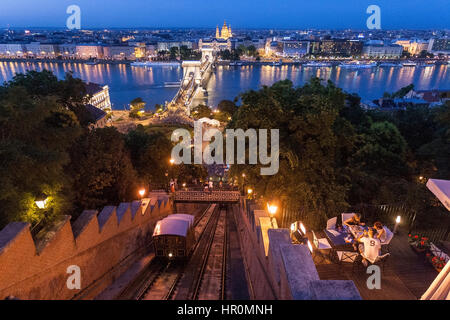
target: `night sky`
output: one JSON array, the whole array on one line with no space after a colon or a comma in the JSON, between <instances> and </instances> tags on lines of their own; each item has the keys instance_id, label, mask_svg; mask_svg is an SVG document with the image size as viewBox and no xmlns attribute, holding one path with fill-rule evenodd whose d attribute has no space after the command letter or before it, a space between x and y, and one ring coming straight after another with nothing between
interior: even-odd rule
<instances>
[{"instance_id":1,"label":"night sky","mask_svg":"<svg viewBox=\"0 0 450 320\"><path fill-rule=\"evenodd\" d=\"M65 27L67 17L66 10L69 5L75 4L81 6L82 20L82 28L137 27L208 27L213 28L218 24L222 24L224 19L234 28L342 28L365 29L368 15L365 10L370 4L381 6L381 29L439 29L450 28L450 0L257 0L208 0L77 0L0 0L0 27Z\"/></svg>"}]
</instances>

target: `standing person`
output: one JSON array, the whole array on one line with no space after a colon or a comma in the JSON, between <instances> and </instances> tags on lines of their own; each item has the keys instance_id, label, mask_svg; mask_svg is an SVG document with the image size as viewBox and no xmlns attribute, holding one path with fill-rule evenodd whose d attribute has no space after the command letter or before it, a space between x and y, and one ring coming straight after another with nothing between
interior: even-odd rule
<instances>
[{"instance_id":1,"label":"standing person","mask_svg":"<svg viewBox=\"0 0 450 320\"><path fill-rule=\"evenodd\" d=\"M361 254L363 258L362 263L366 266L368 265L368 261L374 263L378 257L380 253L381 247L381 243L379 239L374 236L375 232L373 228L369 228L369 230L360 236L357 241L363 244L359 248Z\"/></svg>"}]
</instances>

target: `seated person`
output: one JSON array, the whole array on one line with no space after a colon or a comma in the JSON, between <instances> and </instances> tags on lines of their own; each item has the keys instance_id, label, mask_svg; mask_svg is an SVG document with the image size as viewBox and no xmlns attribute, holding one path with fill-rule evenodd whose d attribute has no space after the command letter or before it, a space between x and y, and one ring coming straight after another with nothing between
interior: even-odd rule
<instances>
[{"instance_id":1,"label":"seated person","mask_svg":"<svg viewBox=\"0 0 450 320\"><path fill-rule=\"evenodd\" d=\"M381 247L381 243L379 239L374 236L375 232L373 228L369 228L369 230L364 232L364 234L357 238L357 241L363 244L360 248L360 252L363 258L362 262L366 267L368 264L367 259L372 263L375 262L380 253Z\"/></svg>"},{"instance_id":2,"label":"seated person","mask_svg":"<svg viewBox=\"0 0 450 320\"><path fill-rule=\"evenodd\" d=\"M361 222L361 214L359 213L354 213L352 217L343 222L343 225L349 226L354 225L365 225L365 223Z\"/></svg>"},{"instance_id":3,"label":"seated person","mask_svg":"<svg viewBox=\"0 0 450 320\"><path fill-rule=\"evenodd\" d=\"M383 225L382 223L378 221L379 222L375 222L374 227L375 231L376 229L376 233L375 237L381 241L381 242L385 242L386 240L387 235Z\"/></svg>"}]
</instances>

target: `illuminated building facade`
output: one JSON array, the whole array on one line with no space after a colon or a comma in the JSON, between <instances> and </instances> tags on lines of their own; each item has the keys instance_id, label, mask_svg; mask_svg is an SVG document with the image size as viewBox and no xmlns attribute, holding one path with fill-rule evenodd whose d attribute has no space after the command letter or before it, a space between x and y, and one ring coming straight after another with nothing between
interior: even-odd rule
<instances>
[{"instance_id":1,"label":"illuminated building facade","mask_svg":"<svg viewBox=\"0 0 450 320\"><path fill-rule=\"evenodd\" d=\"M216 51L231 50L232 48L232 44L230 39L225 40L223 39L219 39L213 38L215 39L200 39L199 42L199 48L200 50L204 49L211 48Z\"/></svg>"},{"instance_id":2,"label":"illuminated building facade","mask_svg":"<svg viewBox=\"0 0 450 320\"><path fill-rule=\"evenodd\" d=\"M219 28L217 25L216 29L216 33L215 38L218 39L226 40L230 38L232 38L232 33L231 26L227 26L225 20L224 23L219 33Z\"/></svg>"},{"instance_id":3,"label":"illuminated building facade","mask_svg":"<svg viewBox=\"0 0 450 320\"><path fill-rule=\"evenodd\" d=\"M103 58L103 47L99 45L77 45L76 48L76 52L77 58L82 59L96 58L99 59Z\"/></svg>"},{"instance_id":4,"label":"illuminated building facade","mask_svg":"<svg viewBox=\"0 0 450 320\"><path fill-rule=\"evenodd\" d=\"M398 58L402 55L403 49L404 48L400 45L394 44L387 45L381 44L368 44L370 45L365 45L363 48L363 56L370 58Z\"/></svg>"},{"instance_id":5,"label":"illuminated building facade","mask_svg":"<svg viewBox=\"0 0 450 320\"><path fill-rule=\"evenodd\" d=\"M431 39L429 45L429 51L439 54L439 53L446 54L450 54L450 38L443 38L441 39Z\"/></svg>"},{"instance_id":6,"label":"illuminated building facade","mask_svg":"<svg viewBox=\"0 0 450 320\"><path fill-rule=\"evenodd\" d=\"M97 108L106 111L110 111L112 106L111 105L109 91L109 87L106 85L102 86L98 84L94 83L87 83L86 87L88 96L90 97L90 99L87 103Z\"/></svg>"},{"instance_id":7,"label":"illuminated building facade","mask_svg":"<svg viewBox=\"0 0 450 320\"><path fill-rule=\"evenodd\" d=\"M129 46L105 46L103 49L103 56L105 59L124 60L134 60L136 59L135 52L135 47Z\"/></svg>"}]
</instances>

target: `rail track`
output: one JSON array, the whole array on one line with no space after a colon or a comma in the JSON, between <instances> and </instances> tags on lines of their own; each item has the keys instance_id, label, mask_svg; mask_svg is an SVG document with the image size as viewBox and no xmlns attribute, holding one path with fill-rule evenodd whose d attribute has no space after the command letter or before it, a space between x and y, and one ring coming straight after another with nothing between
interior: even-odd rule
<instances>
[{"instance_id":1,"label":"rail track","mask_svg":"<svg viewBox=\"0 0 450 320\"><path fill-rule=\"evenodd\" d=\"M174 299L200 300L207 299L226 299L226 282L228 243L227 210L219 210L215 217L211 217L210 224L208 230L205 229L205 236L201 242L198 242L198 247L192 259L180 277L181 279Z\"/></svg>"},{"instance_id":2,"label":"rail track","mask_svg":"<svg viewBox=\"0 0 450 320\"><path fill-rule=\"evenodd\" d=\"M228 209L227 207L227 210L225 214L224 229L223 251L222 254L222 273L221 278L220 295L220 299L222 300L226 300L226 277L227 267L228 245L228 231L227 216L225 215L229 214Z\"/></svg>"},{"instance_id":3,"label":"rail track","mask_svg":"<svg viewBox=\"0 0 450 320\"><path fill-rule=\"evenodd\" d=\"M116 298L118 300L138 300L145 299L148 294L152 291L154 285L163 278L171 278L175 274L175 280L172 281L172 285L168 288L167 293L163 295L160 299L170 299L175 291L178 282L183 274L183 270L185 266L183 263L176 261L166 261L168 260L154 258L138 276L125 287ZM217 208L214 208L210 218L200 234L199 238L189 256L187 261L191 261L191 257L195 252L197 247L203 237L207 228L211 224L211 219L217 211ZM202 221L211 209L211 205L206 208L198 219L194 223L194 229Z\"/></svg>"}]
</instances>

